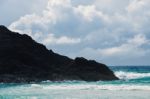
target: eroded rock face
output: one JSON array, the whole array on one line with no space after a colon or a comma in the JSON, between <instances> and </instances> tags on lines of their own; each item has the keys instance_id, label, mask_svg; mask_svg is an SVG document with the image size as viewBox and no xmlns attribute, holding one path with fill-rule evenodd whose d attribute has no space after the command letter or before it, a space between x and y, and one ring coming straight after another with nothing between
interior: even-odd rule
<instances>
[{"instance_id":1,"label":"eroded rock face","mask_svg":"<svg viewBox=\"0 0 150 99\"><path fill-rule=\"evenodd\" d=\"M0 82L25 82L38 81L49 80L53 81L72 80L81 80L88 81L109 80L116 80L118 79L109 68L105 65L92 60L88 60L84 58L77 58L74 60L69 58L65 56L63 56L53 52L52 50L48 50L44 45L40 44L35 41L29 36L25 34L22 35L18 33L12 32L5 27L4 26L0 26Z\"/></svg>"}]
</instances>

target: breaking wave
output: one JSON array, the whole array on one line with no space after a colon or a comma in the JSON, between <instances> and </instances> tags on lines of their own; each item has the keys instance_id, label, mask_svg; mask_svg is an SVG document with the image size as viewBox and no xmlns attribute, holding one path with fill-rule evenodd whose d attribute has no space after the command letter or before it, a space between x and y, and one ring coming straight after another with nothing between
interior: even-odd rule
<instances>
[{"instance_id":1,"label":"breaking wave","mask_svg":"<svg viewBox=\"0 0 150 99\"><path fill-rule=\"evenodd\" d=\"M127 79L137 79L141 78L150 77L150 73L144 73L130 72L119 71L115 72L115 74L118 78L126 80Z\"/></svg>"},{"instance_id":2,"label":"breaking wave","mask_svg":"<svg viewBox=\"0 0 150 99\"><path fill-rule=\"evenodd\" d=\"M84 84L86 85L82 84L78 84L80 85L51 85L47 86L37 85L31 85L32 88L34 88L42 90L94 90L92 89L97 90L145 90L150 91L150 86L146 85L124 85L126 84L118 85L109 84L105 85L90 85L90 84L88 85Z\"/></svg>"}]
</instances>

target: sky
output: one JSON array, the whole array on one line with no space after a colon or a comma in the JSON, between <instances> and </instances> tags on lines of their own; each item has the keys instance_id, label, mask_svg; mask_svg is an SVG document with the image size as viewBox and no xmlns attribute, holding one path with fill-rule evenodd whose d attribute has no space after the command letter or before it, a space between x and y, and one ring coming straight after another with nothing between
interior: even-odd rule
<instances>
[{"instance_id":1,"label":"sky","mask_svg":"<svg viewBox=\"0 0 150 99\"><path fill-rule=\"evenodd\" d=\"M101 62L106 64L110 66L113 65L150 65L150 26L150 0L0 0L0 24L6 26L13 31L20 32L18 33L24 34L24 33L29 35L38 42L45 44L47 48L52 50L60 54L68 56L71 58L79 57L83 57Z\"/></svg>"}]
</instances>

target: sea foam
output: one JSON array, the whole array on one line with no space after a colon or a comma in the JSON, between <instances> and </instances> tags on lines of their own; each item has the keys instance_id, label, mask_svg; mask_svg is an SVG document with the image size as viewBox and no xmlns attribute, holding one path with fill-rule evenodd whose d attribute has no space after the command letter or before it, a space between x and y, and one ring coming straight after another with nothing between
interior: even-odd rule
<instances>
[{"instance_id":1,"label":"sea foam","mask_svg":"<svg viewBox=\"0 0 150 99\"><path fill-rule=\"evenodd\" d=\"M46 86L38 85L31 85L32 88L36 88L37 90L37 88L36 86L42 86L41 87L38 87L38 90L40 88L42 89L40 90L145 90L150 91L150 87L147 85L125 85L127 84L117 85L110 84L104 85L99 85L85 84L86 85L82 84L78 84L80 85L50 85Z\"/></svg>"},{"instance_id":2,"label":"sea foam","mask_svg":"<svg viewBox=\"0 0 150 99\"><path fill-rule=\"evenodd\" d=\"M119 71L115 72L115 74L118 78L126 80L127 79L135 79L147 77L150 77L150 73L142 73L130 72Z\"/></svg>"}]
</instances>

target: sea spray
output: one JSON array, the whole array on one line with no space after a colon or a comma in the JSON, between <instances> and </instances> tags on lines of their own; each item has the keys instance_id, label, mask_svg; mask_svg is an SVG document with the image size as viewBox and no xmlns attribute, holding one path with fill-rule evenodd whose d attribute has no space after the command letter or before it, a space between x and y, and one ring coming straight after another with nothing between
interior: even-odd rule
<instances>
[{"instance_id":1,"label":"sea spray","mask_svg":"<svg viewBox=\"0 0 150 99\"><path fill-rule=\"evenodd\" d=\"M118 71L116 72L115 73L115 74L118 78L123 79L135 79L147 77L150 77L150 73L142 73L130 72Z\"/></svg>"}]
</instances>

